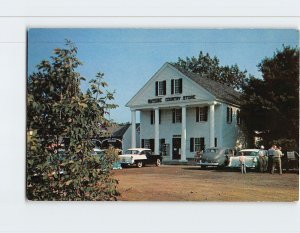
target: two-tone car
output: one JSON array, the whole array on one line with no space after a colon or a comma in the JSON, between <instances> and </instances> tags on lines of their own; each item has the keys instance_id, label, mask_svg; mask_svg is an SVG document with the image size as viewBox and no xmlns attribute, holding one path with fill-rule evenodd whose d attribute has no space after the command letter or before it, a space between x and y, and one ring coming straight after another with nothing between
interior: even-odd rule
<instances>
[{"instance_id":1,"label":"two-tone car","mask_svg":"<svg viewBox=\"0 0 300 233\"><path fill-rule=\"evenodd\" d=\"M201 166L201 168L205 168L209 166L221 168L227 166L229 162L229 160L234 154L234 150L231 148L222 148L213 147L205 149L203 154L200 158L200 161L196 164Z\"/></svg>"},{"instance_id":2,"label":"two-tone car","mask_svg":"<svg viewBox=\"0 0 300 233\"><path fill-rule=\"evenodd\" d=\"M123 154L119 156L121 165L124 167L125 166L132 165L136 165L136 167L141 168L141 167L146 165L147 164L155 164L156 166L160 166L162 162L162 156L160 155L156 155L152 153L151 149L145 148L130 148Z\"/></svg>"},{"instance_id":3,"label":"two-tone car","mask_svg":"<svg viewBox=\"0 0 300 233\"><path fill-rule=\"evenodd\" d=\"M228 167L233 168L239 168L241 167L239 159L239 156L243 153L245 157L245 162L246 168L260 169L259 168L259 149L243 149L239 151L236 156L230 158L229 161Z\"/></svg>"}]
</instances>

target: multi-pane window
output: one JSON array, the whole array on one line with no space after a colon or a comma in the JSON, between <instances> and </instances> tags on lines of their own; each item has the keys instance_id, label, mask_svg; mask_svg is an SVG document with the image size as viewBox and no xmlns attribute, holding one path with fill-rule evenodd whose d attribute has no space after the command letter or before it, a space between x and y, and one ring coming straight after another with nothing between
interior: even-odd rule
<instances>
[{"instance_id":1,"label":"multi-pane window","mask_svg":"<svg viewBox=\"0 0 300 233\"><path fill-rule=\"evenodd\" d=\"M182 92L182 79L172 79L171 82L171 94L181 94Z\"/></svg>"},{"instance_id":2,"label":"multi-pane window","mask_svg":"<svg viewBox=\"0 0 300 233\"><path fill-rule=\"evenodd\" d=\"M190 138L190 152L201 151L205 149L205 138L203 137L199 137L201 138Z\"/></svg>"},{"instance_id":3,"label":"multi-pane window","mask_svg":"<svg viewBox=\"0 0 300 233\"><path fill-rule=\"evenodd\" d=\"M231 107L227 107L227 123L231 123L232 121L232 108Z\"/></svg>"},{"instance_id":4,"label":"multi-pane window","mask_svg":"<svg viewBox=\"0 0 300 233\"><path fill-rule=\"evenodd\" d=\"M156 81L155 91L155 95L157 96L166 95L166 81Z\"/></svg>"},{"instance_id":5,"label":"multi-pane window","mask_svg":"<svg viewBox=\"0 0 300 233\"><path fill-rule=\"evenodd\" d=\"M181 109L173 109L172 114L172 121L173 123L177 123L182 121L182 113Z\"/></svg>"},{"instance_id":6,"label":"multi-pane window","mask_svg":"<svg viewBox=\"0 0 300 233\"><path fill-rule=\"evenodd\" d=\"M142 148L147 148L152 150L153 152L154 150L154 139L141 139L141 142Z\"/></svg>"},{"instance_id":7,"label":"multi-pane window","mask_svg":"<svg viewBox=\"0 0 300 233\"><path fill-rule=\"evenodd\" d=\"M153 124L155 123L155 111L153 110L151 110L150 115L151 113L150 118L150 123Z\"/></svg>"},{"instance_id":8,"label":"multi-pane window","mask_svg":"<svg viewBox=\"0 0 300 233\"><path fill-rule=\"evenodd\" d=\"M155 110L151 110L150 115L150 122L151 124L155 124ZM161 110L159 110L159 125L161 122Z\"/></svg>"},{"instance_id":9,"label":"multi-pane window","mask_svg":"<svg viewBox=\"0 0 300 233\"><path fill-rule=\"evenodd\" d=\"M197 107L196 110L196 122L198 122L201 121L199 122L207 121L208 117L208 107L206 106L204 107Z\"/></svg>"},{"instance_id":10,"label":"multi-pane window","mask_svg":"<svg viewBox=\"0 0 300 233\"><path fill-rule=\"evenodd\" d=\"M144 139L144 143L143 147L146 148L150 148L150 139Z\"/></svg>"}]
</instances>

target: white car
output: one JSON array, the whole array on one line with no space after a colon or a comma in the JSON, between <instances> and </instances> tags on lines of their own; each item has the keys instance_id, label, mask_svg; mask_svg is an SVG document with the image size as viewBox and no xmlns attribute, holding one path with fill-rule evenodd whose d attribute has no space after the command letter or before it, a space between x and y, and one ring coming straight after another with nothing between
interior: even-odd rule
<instances>
[{"instance_id":1,"label":"white car","mask_svg":"<svg viewBox=\"0 0 300 233\"><path fill-rule=\"evenodd\" d=\"M229 161L228 167L235 168L239 168L240 166L240 164L239 157L241 153L244 153L245 159L245 163L247 168L251 168L258 169L259 167L259 157L258 152L259 154L259 149L242 149L244 150L240 150L237 154L237 156L231 157Z\"/></svg>"},{"instance_id":2,"label":"white car","mask_svg":"<svg viewBox=\"0 0 300 233\"><path fill-rule=\"evenodd\" d=\"M161 165L162 157L163 156L159 155L152 154L151 149L143 148L130 148L123 154L119 156L121 165L123 166L130 165L134 165L134 164L139 168L140 168L146 164L150 164L151 163L157 165L155 166L159 166Z\"/></svg>"}]
</instances>

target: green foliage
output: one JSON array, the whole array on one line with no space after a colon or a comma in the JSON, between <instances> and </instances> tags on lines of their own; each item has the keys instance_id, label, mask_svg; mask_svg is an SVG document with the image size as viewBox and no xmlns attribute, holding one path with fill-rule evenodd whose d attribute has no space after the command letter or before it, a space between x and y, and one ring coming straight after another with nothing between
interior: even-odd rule
<instances>
[{"instance_id":1,"label":"green foliage","mask_svg":"<svg viewBox=\"0 0 300 233\"><path fill-rule=\"evenodd\" d=\"M274 140L284 139L291 140L298 142L299 140L299 55L299 51L297 48L283 47L283 51L277 51L272 58L266 58L257 66L263 75L263 80L259 79L251 78L248 83L244 87L242 110L241 114L246 124L249 135L253 137L256 131L262 139L265 145L271 145Z\"/></svg>"},{"instance_id":2,"label":"green foliage","mask_svg":"<svg viewBox=\"0 0 300 233\"><path fill-rule=\"evenodd\" d=\"M298 143L295 139L288 139L283 138L279 139L271 141L272 146L273 145L277 145L281 146L284 152L289 151L297 151L299 150Z\"/></svg>"},{"instance_id":3,"label":"green foliage","mask_svg":"<svg viewBox=\"0 0 300 233\"><path fill-rule=\"evenodd\" d=\"M190 58L186 56L186 59L178 58L178 62L174 63L173 64L178 66L190 72L199 74L204 77L214 80L232 87L238 90L243 86L246 80L246 71L241 71L236 64L229 66L221 66L219 60L215 55L213 58L206 52L205 56L201 50L198 58L194 57L194 56Z\"/></svg>"},{"instance_id":4,"label":"green foliage","mask_svg":"<svg viewBox=\"0 0 300 233\"><path fill-rule=\"evenodd\" d=\"M117 160L116 153L111 147L103 157L99 158L92 155L93 144L91 140L95 135L101 134L101 128L110 124L105 115L109 109L118 107L108 102L114 99L113 94L103 89L107 87L107 83L103 79L104 73L98 73L95 79L90 81L92 89L83 94L80 88L80 82L86 80L75 69L82 64L77 57L77 49L71 42L67 41L67 49L54 49L54 55L50 57L50 61L42 61L38 66L38 72L32 74L28 77L27 90L27 130L33 130L33 135L28 135L27 142L27 196L29 200L114 200L118 197L117 186L117 181L111 177L112 164Z\"/></svg>"}]
</instances>

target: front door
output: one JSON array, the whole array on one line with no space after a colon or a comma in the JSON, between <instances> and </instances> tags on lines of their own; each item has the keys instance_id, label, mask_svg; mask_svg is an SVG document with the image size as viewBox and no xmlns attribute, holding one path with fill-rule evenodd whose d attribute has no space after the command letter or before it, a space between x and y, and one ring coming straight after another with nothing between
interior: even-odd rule
<instances>
[{"instance_id":1,"label":"front door","mask_svg":"<svg viewBox=\"0 0 300 233\"><path fill-rule=\"evenodd\" d=\"M172 141L173 147L172 151L173 153L172 152L173 156L173 160L180 160L181 158L181 138L173 138Z\"/></svg>"}]
</instances>

